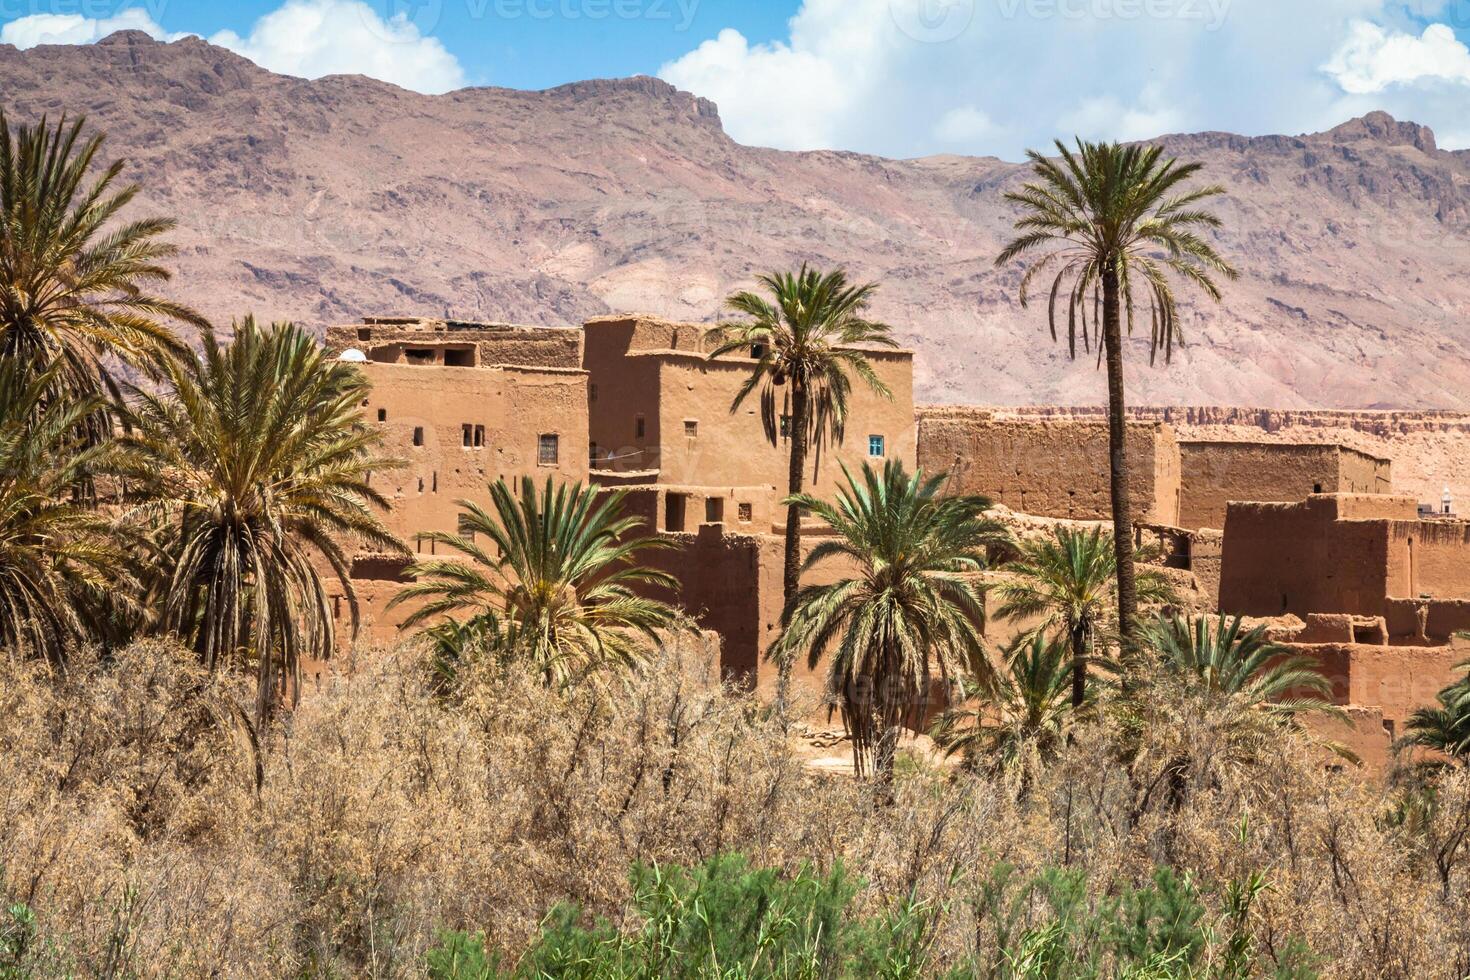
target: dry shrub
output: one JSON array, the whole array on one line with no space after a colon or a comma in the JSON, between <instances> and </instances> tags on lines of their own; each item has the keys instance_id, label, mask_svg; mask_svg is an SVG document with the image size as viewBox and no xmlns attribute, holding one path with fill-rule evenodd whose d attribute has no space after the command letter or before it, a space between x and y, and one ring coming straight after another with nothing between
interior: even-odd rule
<instances>
[{"instance_id":1,"label":"dry shrub","mask_svg":"<svg viewBox=\"0 0 1470 980\"><path fill-rule=\"evenodd\" d=\"M936 965L989 974L998 962L992 871L1012 864L1016 883L1061 864L1085 870L1095 898L1147 881L1161 861L1194 875L1216 910L1224 884L1262 870L1272 883L1251 912L1266 963L1297 935L1308 942L1327 976L1456 977L1470 969L1466 849L1450 847L1470 819L1470 776L1453 775L1407 819L1391 791L1352 773L1327 772L1320 750L1289 736L1266 745L1252 766L1201 767L1184 794L1147 793L1166 748L1211 743L1189 711L1176 711L1153 751L1138 752L1113 724L1084 726L1061 760L1019 798L1002 782L920 768L902 774L890 803L850 779L815 775L802 768L779 724L751 698L715 684L706 638L674 639L651 666L605 694L552 695L530 678L487 668L449 695L435 689L423 657L408 648L364 656L356 674L327 681L259 740L263 779L257 792L254 749L232 720L250 691L203 676L186 654L162 644L139 644L110 662L75 662L63 677L11 659L0 665L0 704L5 718L0 766L0 837L6 901L28 903L38 923L24 964L39 975L418 976L439 929L485 930L488 944L514 959L530 942L548 908L564 899L616 920L627 905L629 868L635 861L692 864L735 850L757 865L844 864L867 882L857 912L880 912L910 893L935 910ZM1015 891L1022 923L1040 921L1040 902Z\"/></svg>"}]
</instances>

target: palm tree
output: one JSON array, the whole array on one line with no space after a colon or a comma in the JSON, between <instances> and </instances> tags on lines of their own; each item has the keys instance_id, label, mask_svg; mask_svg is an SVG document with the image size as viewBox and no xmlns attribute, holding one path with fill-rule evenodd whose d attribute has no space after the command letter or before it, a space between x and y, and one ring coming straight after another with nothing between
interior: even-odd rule
<instances>
[{"instance_id":1,"label":"palm tree","mask_svg":"<svg viewBox=\"0 0 1470 980\"><path fill-rule=\"evenodd\" d=\"M1186 774L1194 765L1248 767L1259 763L1266 749L1278 740L1283 729L1300 730L1300 717L1312 713L1344 718L1342 710L1331 702L1332 687L1314 658L1290 653L1290 649L1266 639L1264 624L1247 629L1240 617L1199 617L1192 621L1179 616L1158 618L1143 628L1141 638L1156 659L1153 678L1134 678L1132 698L1144 707L1142 714L1161 721L1172 712L1188 711L1207 726L1209 740L1197 734L1182 740L1177 757L1164 769L1171 774L1175 803L1182 801ZM1328 746L1351 759L1351 754L1336 746Z\"/></svg>"},{"instance_id":2,"label":"palm tree","mask_svg":"<svg viewBox=\"0 0 1470 980\"><path fill-rule=\"evenodd\" d=\"M1438 706L1417 708L1406 722L1407 734L1399 744L1425 748L1438 752L1459 764L1470 768L1470 675L1466 676L1437 693ZM1457 666L1462 668L1470 666L1468 662Z\"/></svg>"},{"instance_id":3,"label":"palm tree","mask_svg":"<svg viewBox=\"0 0 1470 980\"><path fill-rule=\"evenodd\" d=\"M985 612L977 588L965 575L982 569L984 549L1006 539L1001 526L981 516L991 503L982 496L941 496L946 476L909 475L900 462L889 460L880 473L864 463L860 481L843 466L845 483L833 504L805 494L786 499L816 514L836 534L813 547L802 568L804 572L830 559L846 560L858 573L830 584L804 586L782 614L782 632L768 653L780 663L804 652L812 669L829 656L826 687L853 741L854 767L860 776L874 770L885 782L891 778L899 726L915 717L936 671L945 683L971 666L982 673L988 666L980 644Z\"/></svg>"},{"instance_id":4,"label":"palm tree","mask_svg":"<svg viewBox=\"0 0 1470 980\"><path fill-rule=\"evenodd\" d=\"M411 601L424 601L401 625L406 628L452 616L467 618L470 629L434 626L423 632L436 648L462 660L464 646L484 643L506 658L529 663L548 685L569 686L611 666L627 666L640 661L659 630L676 625L677 610L663 602L637 595L641 585L674 590L678 583L671 575L636 564L639 553L676 546L662 538L631 534L644 523L638 517L621 517L625 491L602 492L598 487L559 483L549 477L539 494L530 477L521 478L519 498L502 478L489 486L493 514L472 500L459 500L461 533L430 532L418 537L449 549L454 558L417 560L408 570L417 581L396 595L389 606ZM478 542L482 534L494 551Z\"/></svg>"},{"instance_id":5,"label":"palm tree","mask_svg":"<svg viewBox=\"0 0 1470 980\"><path fill-rule=\"evenodd\" d=\"M336 643L334 616L316 561L323 561L345 590L355 637L359 615L344 540L396 553L408 552L372 512L388 504L369 484L371 471L391 467L394 461L379 455L379 435L360 423L359 406L369 384L353 366L330 359L310 336L291 324L277 323L264 330L250 316L236 326L233 342L222 346L210 331L203 334L203 356L164 366L169 392L133 390L132 431L121 438L128 454L129 489L142 514L162 525L161 547L168 561L156 584L161 627L180 635L210 669L243 659L254 659L257 671L257 716L263 719L282 695L298 696L302 660L329 658Z\"/></svg>"},{"instance_id":6,"label":"palm tree","mask_svg":"<svg viewBox=\"0 0 1470 980\"><path fill-rule=\"evenodd\" d=\"M721 341L710 357L743 350L753 357L753 370L731 403L733 414L754 391L761 394L763 424L773 445L781 434L789 435L788 501L783 572L783 602L790 604L799 586L801 506L795 502L803 490L804 470L810 443L842 439L853 373L884 398L892 395L876 374L860 345L896 348L888 326L864 317L877 284L851 285L842 270L824 274L803 264L798 272L773 273L757 277L771 299L752 292L739 292L728 298L726 307L749 318L746 322L721 326L714 331ZM789 419L778 425L775 391L790 381Z\"/></svg>"},{"instance_id":7,"label":"palm tree","mask_svg":"<svg viewBox=\"0 0 1470 980\"><path fill-rule=\"evenodd\" d=\"M1038 768L1056 758L1079 714L1072 700L1073 668L1068 644L1038 631L1015 638L1003 653L1002 668L991 683L966 682L966 702L945 710L931 730L936 741L950 756L961 752L970 765L1018 775L1023 788L1029 784Z\"/></svg>"},{"instance_id":8,"label":"palm tree","mask_svg":"<svg viewBox=\"0 0 1470 980\"><path fill-rule=\"evenodd\" d=\"M1134 636L1138 601L1135 583L1123 379L1122 320L1132 334L1137 285L1150 312L1150 361L1161 348L1169 361L1177 334L1176 303L1169 273L1198 286L1215 301L1221 297L1213 275L1234 279L1237 274L1198 233L1221 224L1216 216L1197 207L1201 201L1224 192L1218 185L1182 191L1179 186L1199 171L1202 165L1161 158L1161 148L1078 141L1075 154L1058 140L1060 163L1028 150L1036 180L1004 196L1024 210L1014 227L1022 234L1003 249L995 261L998 266L1039 249L1050 249L1024 272L1019 288L1020 303L1026 307L1031 280L1044 271L1054 272L1048 306L1050 329L1055 341L1058 298L1067 304L1069 354L1075 358L1079 333L1086 351L1095 343L1100 361L1105 356L1109 394L1110 477L1120 633L1127 644ZM1094 308L1089 326L1088 303Z\"/></svg>"},{"instance_id":9,"label":"palm tree","mask_svg":"<svg viewBox=\"0 0 1470 980\"><path fill-rule=\"evenodd\" d=\"M138 193L138 186L116 184L124 163L114 161L89 182L88 175L105 138L100 133L82 140L83 121L17 128L13 133L0 110L0 355L47 372L54 390L71 397L119 396L112 360L158 378L168 362L188 350L170 329L170 322L205 328L205 320L186 307L150 294L148 288L167 281L171 275L160 263L174 255L175 248L160 238L175 226L169 219L148 218L108 227ZM111 424L99 403L85 420L89 442L105 439Z\"/></svg>"},{"instance_id":10,"label":"palm tree","mask_svg":"<svg viewBox=\"0 0 1470 980\"><path fill-rule=\"evenodd\" d=\"M1013 577L992 588L1001 604L995 614L1002 618L1042 616L1038 631L1058 630L1067 640L1071 651L1072 704L1079 708L1086 698L1088 665L1100 631L1106 620L1109 600L1117 582L1117 551L1107 533L1097 528L1085 532L1058 525L1052 536L1022 542L1019 558L1004 567ZM1146 603L1174 602L1175 597L1169 581L1157 570L1145 569L1136 576L1136 595Z\"/></svg>"},{"instance_id":11,"label":"palm tree","mask_svg":"<svg viewBox=\"0 0 1470 980\"><path fill-rule=\"evenodd\" d=\"M109 442L86 444L81 423L101 406L98 399L55 400L48 393L56 383L57 367L36 369L19 358L0 358L0 647L26 650L58 662L73 645L94 635L92 617L110 590L125 603L137 586L128 571L123 537L97 512L80 502L78 489L112 468L116 448Z\"/></svg>"}]
</instances>

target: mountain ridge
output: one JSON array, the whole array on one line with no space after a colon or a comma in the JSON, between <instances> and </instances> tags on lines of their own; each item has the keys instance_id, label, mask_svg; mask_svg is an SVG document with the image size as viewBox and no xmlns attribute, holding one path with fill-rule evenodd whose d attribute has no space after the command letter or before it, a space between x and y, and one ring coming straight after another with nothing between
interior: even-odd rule
<instances>
[{"instance_id":1,"label":"mountain ridge","mask_svg":"<svg viewBox=\"0 0 1470 980\"><path fill-rule=\"evenodd\" d=\"M1047 337L1045 309L1016 303L1019 269L991 266L1014 217L1000 196L1026 178L1025 166L991 157L929 156L900 161L832 149L797 153L740 145L723 132L716 105L650 76L575 82L538 92L485 87L428 96L355 75L308 80L275 74L197 37L163 43L131 31L85 47L0 48L0 102L16 122L69 109L110 135L103 155L129 159L128 176L144 185L133 214L165 213L179 218L179 276L171 290L222 324L246 312L321 326L376 312L568 324L609 310L638 309L681 319L713 320L725 294L749 284L753 273L809 260L882 283L874 311L918 351L917 392L923 401L1013 404L1101 402L1106 384L1090 359L1073 362ZM1218 307L1184 292L1180 319L1190 343L1168 368L1148 369L1144 339L1130 342L1129 398L1139 403L1247 405L1264 408L1470 408L1470 156L1439 149L1429 128L1373 112L1318 134L1246 136L1220 132L1162 135L1167 151L1206 163L1201 179L1228 187L1215 206L1226 223L1216 244L1244 273Z\"/></svg>"}]
</instances>

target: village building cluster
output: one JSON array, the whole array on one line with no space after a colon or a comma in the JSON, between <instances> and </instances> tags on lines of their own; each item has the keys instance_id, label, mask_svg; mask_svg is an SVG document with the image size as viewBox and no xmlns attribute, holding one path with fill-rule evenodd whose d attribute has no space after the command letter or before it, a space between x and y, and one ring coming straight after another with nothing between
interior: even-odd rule
<instances>
[{"instance_id":1,"label":"village building cluster","mask_svg":"<svg viewBox=\"0 0 1470 980\"><path fill-rule=\"evenodd\" d=\"M372 479L393 505L386 522L421 555L433 551L422 531L459 532L460 499L485 499L487 482L530 475L620 488L647 529L683 545L650 558L680 581L678 601L705 628L719 634L726 676L763 688L774 681L762 655L779 627L788 448L784 405L771 405L769 427L757 394L731 409L752 368L747 353L711 357L710 325L674 323L642 314L596 317L579 328L529 327L410 317L377 317L327 330L327 347L362 370L372 385L362 416L383 431L389 452L406 464ZM1407 716L1449 682L1470 651L1457 647L1456 632L1470 628L1470 523L1454 518L1449 500L1423 509L1415 499L1392 494L1391 462L1339 445L1178 440L1167 422L1130 422L1131 483L1139 540L1161 544L1158 560L1189 580L1197 610L1266 618L1275 637L1320 658L1352 723L1333 733L1371 764L1382 762ZM914 406L911 351L867 352L890 397L854 385L843 436L812 451L805 478L810 492L832 497L847 468L891 460L951 475L951 491L984 494L1016 515L1095 523L1110 519L1106 422L1035 416L979 407ZM367 636L389 643L409 609L385 607L406 579L403 559L364 553L352 565ZM1016 624L988 624L998 642ZM834 563L814 573L836 577L844 571Z\"/></svg>"}]
</instances>

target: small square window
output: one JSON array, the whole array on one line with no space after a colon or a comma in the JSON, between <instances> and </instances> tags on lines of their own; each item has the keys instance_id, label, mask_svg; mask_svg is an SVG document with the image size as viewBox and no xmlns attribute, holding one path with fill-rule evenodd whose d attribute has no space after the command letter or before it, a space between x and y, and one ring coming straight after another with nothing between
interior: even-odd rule
<instances>
[{"instance_id":1,"label":"small square window","mask_svg":"<svg viewBox=\"0 0 1470 980\"><path fill-rule=\"evenodd\" d=\"M457 521L457 532L460 537L468 541L475 541L475 534L471 520L469 516L464 514L459 514Z\"/></svg>"},{"instance_id":2,"label":"small square window","mask_svg":"<svg viewBox=\"0 0 1470 980\"><path fill-rule=\"evenodd\" d=\"M473 444L475 448L482 448L486 445L485 438L485 427L482 425L475 425L473 433Z\"/></svg>"},{"instance_id":3,"label":"small square window","mask_svg":"<svg viewBox=\"0 0 1470 980\"><path fill-rule=\"evenodd\" d=\"M468 423L462 424L462 446L469 449L472 445L474 426Z\"/></svg>"},{"instance_id":4,"label":"small square window","mask_svg":"<svg viewBox=\"0 0 1470 980\"><path fill-rule=\"evenodd\" d=\"M635 438L643 438L645 435L646 425L644 416L640 415L635 418Z\"/></svg>"},{"instance_id":5,"label":"small square window","mask_svg":"<svg viewBox=\"0 0 1470 980\"><path fill-rule=\"evenodd\" d=\"M379 408L377 411L377 418L378 422L385 422L387 419L387 412L385 408Z\"/></svg>"},{"instance_id":6,"label":"small square window","mask_svg":"<svg viewBox=\"0 0 1470 980\"><path fill-rule=\"evenodd\" d=\"M885 444L883 435L869 435L869 440L868 453L870 457L877 458L883 457L885 453Z\"/></svg>"},{"instance_id":7,"label":"small square window","mask_svg":"<svg viewBox=\"0 0 1470 980\"><path fill-rule=\"evenodd\" d=\"M685 420L684 427L686 437L691 438L697 437L698 433L698 424L697 420Z\"/></svg>"},{"instance_id":8,"label":"small square window","mask_svg":"<svg viewBox=\"0 0 1470 980\"><path fill-rule=\"evenodd\" d=\"M424 428L416 426L413 430L412 443L415 447L420 447L424 445Z\"/></svg>"},{"instance_id":9,"label":"small square window","mask_svg":"<svg viewBox=\"0 0 1470 980\"><path fill-rule=\"evenodd\" d=\"M357 332L357 336L360 341L367 341L372 339L372 332L371 328L359 328Z\"/></svg>"},{"instance_id":10,"label":"small square window","mask_svg":"<svg viewBox=\"0 0 1470 980\"><path fill-rule=\"evenodd\" d=\"M559 458L559 436L555 434L543 434L539 436L538 447L538 465L557 465Z\"/></svg>"},{"instance_id":11,"label":"small square window","mask_svg":"<svg viewBox=\"0 0 1470 980\"><path fill-rule=\"evenodd\" d=\"M753 505L749 502L740 502L738 505L738 520L743 523L748 523L752 521L753 517Z\"/></svg>"}]
</instances>

